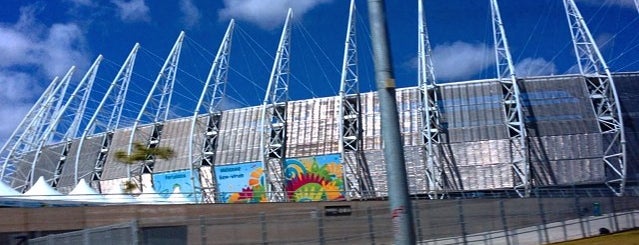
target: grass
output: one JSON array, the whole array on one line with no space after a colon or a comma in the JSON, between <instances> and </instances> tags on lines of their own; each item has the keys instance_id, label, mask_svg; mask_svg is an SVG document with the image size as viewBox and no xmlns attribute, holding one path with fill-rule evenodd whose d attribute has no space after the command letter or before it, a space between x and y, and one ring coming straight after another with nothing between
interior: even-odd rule
<instances>
[{"instance_id":1,"label":"grass","mask_svg":"<svg viewBox=\"0 0 639 245\"><path fill-rule=\"evenodd\" d=\"M608 244L621 245L639 245L639 229L635 229L626 231L613 234L603 235L575 240L564 242L556 243L552 244L559 245L604 245Z\"/></svg>"}]
</instances>

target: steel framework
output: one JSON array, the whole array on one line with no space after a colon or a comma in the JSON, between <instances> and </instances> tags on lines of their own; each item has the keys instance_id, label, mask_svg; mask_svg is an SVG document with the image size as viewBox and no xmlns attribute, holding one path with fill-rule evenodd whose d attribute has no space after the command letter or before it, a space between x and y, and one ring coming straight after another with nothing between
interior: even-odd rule
<instances>
[{"instance_id":1,"label":"steel framework","mask_svg":"<svg viewBox=\"0 0 639 245\"><path fill-rule=\"evenodd\" d=\"M81 163L81 156L82 150L88 137L98 132L102 132L100 143L100 149L97 155L92 172L90 172L92 184L99 189L99 182L102 178L103 169L112 140L115 129L118 128L125 101L129 83L131 78L135 61L140 45L136 43L110 85L101 101L85 128L79 140L78 150L76 151L74 171L74 183L78 184L77 181L86 176L79 176L78 167ZM99 122L99 116L105 113L108 113L107 122Z\"/></svg>"},{"instance_id":2,"label":"steel framework","mask_svg":"<svg viewBox=\"0 0 639 245\"><path fill-rule=\"evenodd\" d=\"M158 147L161 139L164 123L168 118L170 109L171 99L177 72L182 45L184 39L185 33L182 31L172 48L155 81L133 125L128 148L126 153L131 154L135 142L137 137L142 138L143 142L141 142L149 148L154 148ZM155 162L155 156L149 154L146 161L132 168L128 166L128 177L137 176L141 178L143 174L152 174ZM139 128L145 116L152 124L150 133L145 132Z\"/></svg>"},{"instance_id":3,"label":"steel framework","mask_svg":"<svg viewBox=\"0 0 639 245\"><path fill-rule=\"evenodd\" d=\"M86 106L89 100L91 92L97 73L99 65L103 58L101 54L96 60L85 76L76 90L83 93L81 98L73 113L73 120L70 126L62 137L62 142L64 142L63 148L58 156L58 162L56 167L51 185L57 187L61 176L64 165L66 164L68 155L75 137L77 137L86 110ZM69 103L74 99L73 97L69 99Z\"/></svg>"},{"instance_id":4,"label":"steel framework","mask_svg":"<svg viewBox=\"0 0 639 245\"><path fill-rule=\"evenodd\" d=\"M15 146L20 148L22 153L35 150L36 146L35 142L39 141L43 136L44 132L52 122L51 119L55 114L59 112L67 92L72 77L77 67L73 66L68 71L62 79L54 91L49 95L50 97L44 100L42 106L35 116L29 123L27 133L19 137L20 143Z\"/></svg>"},{"instance_id":5,"label":"steel framework","mask_svg":"<svg viewBox=\"0 0 639 245\"><path fill-rule=\"evenodd\" d=\"M0 151L2 163L2 167L0 170L0 180L4 181L7 176L13 174L7 171L8 168L15 168L15 166L10 165L12 158L19 158L23 156L23 154L33 149L32 139L38 138L41 133L39 131L37 126L43 115L51 105L51 100L56 97L65 82L57 77L55 77L40 97L35 103L5 143ZM64 78L70 78L75 68L73 66ZM10 182L7 178L6 182Z\"/></svg>"},{"instance_id":6,"label":"steel framework","mask_svg":"<svg viewBox=\"0 0 639 245\"><path fill-rule=\"evenodd\" d=\"M434 71L434 67L432 57L432 52L426 24L423 4L423 0L418 0L418 84L421 101L420 106L421 118L421 136L425 154L427 185L427 191L430 199L434 199L443 198L446 190L443 161L440 156L441 138L441 133L440 114L438 103L438 88Z\"/></svg>"},{"instance_id":7,"label":"steel framework","mask_svg":"<svg viewBox=\"0 0 639 245\"><path fill-rule=\"evenodd\" d=\"M193 192L202 194L203 202L215 202L218 193L215 181L215 173L214 169L222 112L221 104L225 94L231 47L232 35L235 24L234 20L231 20L219 48L210 70L203 89L194 112L191 123L189 146L189 161L191 165ZM195 181L197 176L202 176L203 166L210 166L211 181L214 181L210 186L210 192L207 193L203 188L197 188ZM205 116L199 119L201 110Z\"/></svg>"},{"instance_id":8,"label":"steel framework","mask_svg":"<svg viewBox=\"0 0 639 245\"><path fill-rule=\"evenodd\" d=\"M102 56L100 54L82 79L72 93L60 107L56 106L56 110L51 115L51 117L44 119L50 122L45 126L37 126L40 128L45 128L38 140L30 142L35 145L29 159L21 159L25 165L30 166L29 171L26 177L25 184L21 187L25 190L27 186L32 186L35 178L37 163L43 164L44 160L39 158L48 152L57 159L57 165L52 176L44 176L46 181L55 187L57 183L57 179L66 160L66 156L70 147L72 138L73 128L71 127L64 129L64 127L59 127L64 116L73 115L74 121L78 118L78 112L84 111L79 106L84 104L83 100L88 98L82 98L78 107L70 108L71 104L75 101L79 93L84 92L90 92L99 65L102 60ZM56 152L54 147L47 147L47 144L60 141L64 144L60 152ZM64 96L60 96L56 102L59 106L64 99ZM68 84L70 77L66 79Z\"/></svg>"},{"instance_id":9,"label":"steel framework","mask_svg":"<svg viewBox=\"0 0 639 245\"><path fill-rule=\"evenodd\" d=\"M285 183L282 171L286 156L287 126L287 122L288 88L290 73L290 68L289 57L290 59L291 26L292 10L289 8L279 43L262 107L262 113L260 127L262 131L260 140L262 152L262 161L264 165L265 175L268 183L266 187L269 201L286 201L288 197L285 193Z\"/></svg>"},{"instance_id":10,"label":"steel framework","mask_svg":"<svg viewBox=\"0 0 639 245\"><path fill-rule=\"evenodd\" d=\"M623 195L626 182L626 143L621 110L617 93L614 82L609 69L584 19L573 0L564 0L563 2L571 33L574 49L576 55L580 73L584 77L596 118L604 141L603 158L604 167L606 170L606 184L618 197Z\"/></svg>"},{"instance_id":11,"label":"steel framework","mask_svg":"<svg viewBox=\"0 0 639 245\"><path fill-rule=\"evenodd\" d=\"M341 159L344 170L344 183L345 197L349 200L353 198L368 198L376 196L368 165L364 156L363 147L361 101L359 88L358 61L357 55L356 16L356 12L355 0L350 1L349 15L341 76L339 112L340 136L340 141L339 148L341 155Z\"/></svg>"},{"instance_id":12,"label":"steel framework","mask_svg":"<svg viewBox=\"0 0 639 245\"><path fill-rule=\"evenodd\" d=\"M511 154L511 164L513 171L514 182L513 187L520 197L529 197L531 187L530 172L530 166L528 157L527 140L526 130L522 108L521 96L516 77L515 70L501 16L497 0L491 0L491 11L493 27L495 56L496 56L497 77L501 85L503 97L502 103L504 108L505 118L505 124L507 128Z\"/></svg>"},{"instance_id":13,"label":"steel framework","mask_svg":"<svg viewBox=\"0 0 639 245\"><path fill-rule=\"evenodd\" d=\"M7 141L11 146L7 155L3 167L3 171L9 167L19 168L9 182L15 189L23 191L32 185L31 177L32 169L24 169L23 165L32 165L33 161L27 157L30 153L39 150L39 142L44 141L49 141L49 137L45 136L47 130L55 122L51 119L59 113L71 79L76 69L73 65L61 80L49 94L45 92L39 101L43 103L36 103L33 108L39 107L38 111L34 113L29 113L25 119L26 125L15 130L21 133L16 133ZM7 176L2 172L3 178ZM24 176L15 176L20 174Z\"/></svg>"}]
</instances>

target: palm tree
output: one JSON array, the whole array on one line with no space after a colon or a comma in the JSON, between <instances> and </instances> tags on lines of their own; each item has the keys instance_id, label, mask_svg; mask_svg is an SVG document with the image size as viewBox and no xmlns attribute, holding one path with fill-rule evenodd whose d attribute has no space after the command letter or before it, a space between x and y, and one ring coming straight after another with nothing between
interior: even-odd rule
<instances>
[{"instance_id":1,"label":"palm tree","mask_svg":"<svg viewBox=\"0 0 639 245\"><path fill-rule=\"evenodd\" d=\"M120 162L125 164L132 165L138 163L143 163L148 160L160 158L166 160L170 159L174 157L175 153L173 149L169 147L150 147L139 142L133 142L133 150L130 155L125 151L119 151L115 152L115 156L116 160ZM124 186L123 190L127 193L130 193L136 189L138 189L138 184L135 183L131 177L129 180L124 182Z\"/></svg>"}]
</instances>

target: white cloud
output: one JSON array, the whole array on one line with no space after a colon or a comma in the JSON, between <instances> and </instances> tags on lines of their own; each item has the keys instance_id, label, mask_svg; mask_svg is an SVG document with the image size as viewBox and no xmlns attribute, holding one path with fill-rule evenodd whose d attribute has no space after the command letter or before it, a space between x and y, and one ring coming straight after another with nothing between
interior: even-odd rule
<instances>
[{"instance_id":1,"label":"white cloud","mask_svg":"<svg viewBox=\"0 0 639 245\"><path fill-rule=\"evenodd\" d=\"M147 22L151 20L149 13L149 8L146 4L144 0L111 0L111 2L117 6L117 13L121 20L127 22L136 22L140 21L143 22Z\"/></svg>"},{"instance_id":2,"label":"white cloud","mask_svg":"<svg viewBox=\"0 0 639 245\"><path fill-rule=\"evenodd\" d=\"M24 55L32 50L33 44L26 35L10 27L0 26L0 32L2 37L0 40L0 53L2 53L2 59L0 59L0 67L4 67L13 65L17 63L17 64L26 63L30 61L22 59Z\"/></svg>"},{"instance_id":3,"label":"white cloud","mask_svg":"<svg viewBox=\"0 0 639 245\"><path fill-rule=\"evenodd\" d=\"M33 79L30 75L24 73L0 70L0 81L3 85L3 89L0 92L0 101L2 101L2 106L0 106L0 142L6 141L15 128L19 123L32 105L32 99L38 95L35 91L39 91L41 89L34 88Z\"/></svg>"},{"instance_id":4,"label":"white cloud","mask_svg":"<svg viewBox=\"0 0 639 245\"><path fill-rule=\"evenodd\" d=\"M35 22L35 16L38 10L36 6L22 7L19 22L12 24L0 23L0 53L2 57L0 61L0 84L4 85L0 93L0 143L6 140L42 91L40 83L48 82L53 76L62 75L74 64L82 67L88 65L88 54L84 51L85 42L83 33L76 24L68 23L57 23L48 27Z\"/></svg>"},{"instance_id":5,"label":"white cloud","mask_svg":"<svg viewBox=\"0 0 639 245\"><path fill-rule=\"evenodd\" d=\"M320 4L330 2L333 0L271 0L267 1L263 0L224 0L224 5L225 7L218 12L221 19L225 19L235 18L239 20L249 21L265 29L272 29L280 25L284 22L288 8L292 8L295 16L301 16L311 9Z\"/></svg>"},{"instance_id":6,"label":"white cloud","mask_svg":"<svg viewBox=\"0 0 639 245\"><path fill-rule=\"evenodd\" d=\"M180 11L181 11L183 15L182 20L186 26L190 27L194 26L198 24L201 17L201 14L199 10L195 5L192 0L180 0L179 5Z\"/></svg>"},{"instance_id":7,"label":"white cloud","mask_svg":"<svg viewBox=\"0 0 639 245\"><path fill-rule=\"evenodd\" d=\"M542 58L525 58L515 65L515 69L517 77L528 77L533 76L552 75L557 73L556 65L552 62L547 61Z\"/></svg>"},{"instance_id":8,"label":"white cloud","mask_svg":"<svg viewBox=\"0 0 639 245\"><path fill-rule=\"evenodd\" d=\"M0 68L11 69L22 66L34 67L43 73L50 77L64 73L70 66L75 65L82 66L87 64L87 55L84 51L84 40L82 32L76 24L54 24L48 29L46 33L42 33L43 38L31 38L32 33L25 33L18 29L12 27L0 26L0 36L4 36L0 41L0 52L4 55L0 61Z\"/></svg>"},{"instance_id":9,"label":"white cloud","mask_svg":"<svg viewBox=\"0 0 639 245\"><path fill-rule=\"evenodd\" d=\"M77 6L93 6L96 4L91 0L66 0L64 1L69 2Z\"/></svg>"},{"instance_id":10,"label":"white cloud","mask_svg":"<svg viewBox=\"0 0 639 245\"><path fill-rule=\"evenodd\" d=\"M473 44L460 41L450 44L449 43L436 46L433 50L433 61L435 68L435 73L438 79L446 81L463 79L467 79L479 73L494 64L494 56L493 49L484 44Z\"/></svg>"},{"instance_id":11,"label":"white cloud","mask_svg":"<svg viewBox=\"0 0 639 245\"><path fill-rule=\"evenodd\" d=\"M73 64L80 66L82 66L87 63L87 54L83 51L84 41L82 32L78 26L74 24L53 24L49 30L48 37L40 44L45 46L46 51L44 53L47 57L47 61L57 61L55 62L46 62L43 66L46 70L47 74L62 74Z\"/></svg>"}]
</instances>

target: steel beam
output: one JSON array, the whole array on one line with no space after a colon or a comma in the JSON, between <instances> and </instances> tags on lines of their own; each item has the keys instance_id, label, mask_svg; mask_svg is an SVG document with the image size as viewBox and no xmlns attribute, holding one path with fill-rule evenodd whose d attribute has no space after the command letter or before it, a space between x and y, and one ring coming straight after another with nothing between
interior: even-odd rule
<instances>
[{"instance_id":1,"label":"steel beam","mask_svg":"<svg viewBox=\"0 0 639 245\"><path fill-rule=\"evenodd\" d=\"M202 195L202 202L216 202L218 194L214 167L217 152L218 138L222 113L221 101L226 97L225 93L229 67L232 36L235 24L234 20L231 20L223 38L215 58L213 62L193 115L191 123L189 145L189 161L191 165L193 193L198 193ZM204 187L197 188L195 183L197 176L201 176L202 166L211 166L212 183L209 190L202 189Z\"/></svg>"},{"instance_id":2,"label":"steel beam","mask_svg":"<svg viewBox=\"0 0 639 245\"><path fill-rule=\"evenodd\" d=\"M98 131L103 132L102 139L100 143L100 150L96 152L97 156L92 172L90 173L93 186L99 189L99 182L102 177L103 168L105 163L112 140L113 135L115 130L118 126L125 100L135 61L140 45L136 43L110 85L82 133L79 140L79 143L75 158L74 181L77 185L78 180L85 177L78 174L78 167L82 162L81 155L86 139ZM99 116L108 113L107 122L99 122Z\"/></svg>"},{"instance_id":3,"label":"steel beam","mask_svg":"<svg viewBox=\"0 0 639 245\"><path fill-rule=\"evenodd\" d=\"M609 69L587 25L575 3L574 0L563 0L566 16L567 16L575 52L580 73L584 77L593 108L604 143L603 154L602 158L606 175L605 184L618 196L623 196L625 191L627 166L626 165L626 142L621 110L617 93L614 82Z\"/></svg>"},{"instance_id":4,"label":"steel beam","mask_svg":"<svg viewBox=\"0 0 639 245\"><path fill-rule=\"evenodd\" d=\"M289 99L288 94L288 88L290 73L290 50L292 10L289 8L279 43L262 107L262 112L260 125L261 133L261 138L262 160L265 169L264 173L268 182L266 188L269 201L274 202L288 200L285 185L285 180L283 176L283 167L286 157L287 125L287 107Z\"/></svg>"},{"instance_id":5,"label":"steel beam","mask_svg":"<svg viewBox=\"0 0 639 245\"><path fill-rule=\"evenodd\" d=\"M425 19L423 0L418 0L418 86L420 94L421 102L419 106L421 114L421 127L422 143L424 148L425 154L427 184L426 188L429 198L434 199L443 198L448 187L446 186L444 172L444 163L441 150L442 141L441 136L442 128L440 122L440 117L441 113L438 104L438 99L439 87L437 86L433 62L432 51L428 35L427 25Z\"/></svg>"},{"instance_id":6,"label":"steel beam","mask_svg":"<svg viewBox=\"0 0 639 245\"><path fill-rule=\"evenodd\" d=\"M143 142L138 142L146 145L149 149L158 147L161 139L164 123L168 118L173 90L177 73L180 55L185 33L182 31L178 37L154 82L150 91L133 125L128 147L127 153L131 155L136 138L142 138ZM152 174L154 169L155 160L155 156L149 154L146 161L138 165L132 167L128 164L127 169L128 177L137 176L141 177L144 174ZM145 133L139 130L142 123L151 123L152 128L150 134Z\"/></svg>"},{"instance_id":7,"label":"steel beam","mask_svg":"<svg viewBox=\"0 0 639 245\"><path fill-rule=\"evenodd\" d=\"M375 196L375 192L368 165L364 156L363 147L363 129L362 124L361 101L359 88L358 57L356 29L356 8L355 1L351 0L350 5L348 22L341 75L341 82L339 94L339 115L340 141L339 148L344 176L344 185L345 197L349 200L355 198L371 198Z\"/></svg>"},{"instance_id":8,"label":"steel beam","mask_svg":"<svg viewBox=\"0 0 639 245\"><path fill-rule=\"evenodd\" d=\"M496 60L497 76L502 88L502 105L504 109L504 122L508 131L507 133L510 145L511 159L511 164L513 171L513 187L520 197L529 197L531 188L530 162L529 161L527 145L527 136L522 107L520 90L517 82L514 65L510 51L497 0L490 0L494 39L494 45Z\"/></svg>"}]
</instances>

